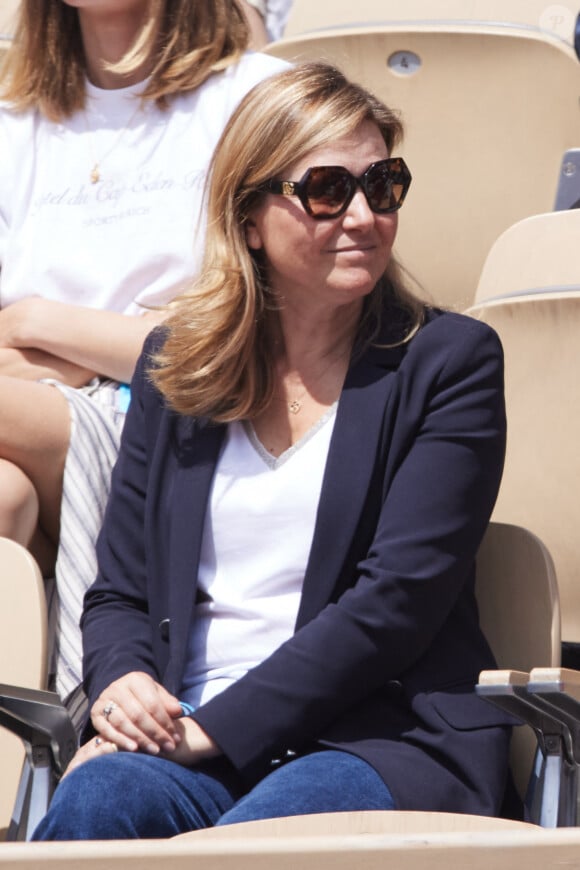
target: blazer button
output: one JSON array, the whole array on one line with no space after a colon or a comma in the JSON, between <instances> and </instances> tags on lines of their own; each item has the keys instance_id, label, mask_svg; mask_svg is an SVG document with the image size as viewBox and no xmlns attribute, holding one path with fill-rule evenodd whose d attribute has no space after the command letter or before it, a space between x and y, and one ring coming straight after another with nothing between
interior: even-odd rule
<instances>
[{"instance_id":1,"label":"blazer button","mask_svg":"<svg viewBox=\"0 0 580 870\"><path fill-rule=\"evenodd\" d=\"M160 622L158 627L161 639L165 642L168 642L170 637L170 618L163 618Z\"/></svg>"},{"instance_id":2,"label":"blazer button","mask_svg":"<svg viewBox=\"0 0 580 870\"><path fill-rule=\"evenodd\" d=\"M273 769L281 766L287 763L297 757L297 753L293 750L287 749L281 757L274 758L270 760L270 765Z\"/></svg>"},{"instance_id":3,"label":"blazer button","mask_svg":"<svg viewBox=\"0 0 580 870\"><path fill-rule=\"evenodd\" d=\"M402 693L403 689L403 685L401 681L395 679L387 680L386 687L389 691L394 694L398 694Z\"/></svg>"}]
</instances>

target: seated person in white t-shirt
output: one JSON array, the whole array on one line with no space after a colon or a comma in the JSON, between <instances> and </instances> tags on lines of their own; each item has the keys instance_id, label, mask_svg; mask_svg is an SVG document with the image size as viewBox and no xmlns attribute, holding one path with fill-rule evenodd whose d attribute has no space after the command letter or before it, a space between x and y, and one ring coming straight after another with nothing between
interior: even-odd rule
<instances>
[{"instance_id":1,"label":"seated person in white t-shirt","mask_svg":"<svg viewBox=\"0 0 580 870\"><path fill-rule=\"evenodd\" d=\"M36 834L37 840L166 837L208 826L275 816L374 809L433 810L493 815L499 812L507 777L511 718L474 695L479 671L495 664L479 624L474 591L476 551L489 519L501 477L505 442L502 354L497 334L477 320L428 308L406 290L392 255L398 216L412 177L395 150L402 130L398 115L324 63L290 69L256 86L236 110L215 151L208 194L208 232L201 275L175 303L165 324L149 337L132 383L133 394L98 548L99 574L85 598L83 625L85 687L91 702L91 725Z\"/></svg>"},{"instance_id":2,"label":"seated person in white t-shirt","mask_svg":"<svg viewBox=\"0 0 580 870\"><path fill-rule=\"evenodd\" d=\"M224 125L239 100L255 83L286 65L277 60L247 51L248 25L234 0L200 3L195 0L118 0L102 3L67 0L30 0L21 4L19 22L3 76L0 130L0 533L30 547L46 576L53 576L61 531L55 578L63 604L56 619L71 631L66 679L58 688L63 697L80 682L80 636L78 625L83 595L96 573L94 550L127 403L128 385L146 334L164 315L152 309L171 300L176 286L196 272L203 238L202 193L207 166Z\"/></svg>"}]
</instances>

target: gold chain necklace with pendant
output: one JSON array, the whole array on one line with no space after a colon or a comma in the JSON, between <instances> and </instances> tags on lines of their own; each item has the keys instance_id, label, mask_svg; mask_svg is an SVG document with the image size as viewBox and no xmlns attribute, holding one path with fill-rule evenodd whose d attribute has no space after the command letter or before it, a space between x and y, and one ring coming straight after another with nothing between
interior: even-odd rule
<instances>
[{"instance_id":1,"label":"gold chain necklace with pendant","mask_svg":"<svg viewBox=\"0 0 580 870\"><path fill-rule=\"evenodd\" d=\"M289 401L286 397L282 398L274 396L279 401L284 402L287 406L291 414L296 415L300 412L303 406L303 400L307 393L308 393L309 387L305 387L303 391L296 397ZM336 363L343 359L346 354L344 353L332 361L320 374L317 378L315 378L311 385L319 382L330 370Z\"/></svg>"},{"instance_id":2,"label":"gold chain necklace with pendant","mask_svg":"<svg viewBox=\"0 0 580 870\"><path fill-rule=\"evenodd\" d=\"M91 184L96 184L102 180L101 171L101 166L103 163L120 144L124 136L142 108L141 102L139 102L127 121L114 140L111 146L99 157L94 152L93 130L91 129L86 112L83 112L86 128L89 135L90 149L92 154L93 164L89 176Z\"/></svg>"}]
</instances>

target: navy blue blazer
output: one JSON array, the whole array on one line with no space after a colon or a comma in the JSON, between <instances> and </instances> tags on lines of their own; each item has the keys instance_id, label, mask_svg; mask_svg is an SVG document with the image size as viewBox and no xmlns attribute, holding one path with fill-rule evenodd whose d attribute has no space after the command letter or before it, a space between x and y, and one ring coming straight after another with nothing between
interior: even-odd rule
<instances>
[{"instance_id":1,"label":"navy blue blazer","mask_svg":"<svg viewBox=\"0 0 580 870\"><path fill-rule=\"evenodd\" d=\"M465 316L428 310L425 325L407 345L391 349L372 348L351 365L339 401L294 635L261 664L193 714L251 786L290 750L301 752L318 745L342 748L367 760L383 776L399 808L496 814L500 807L508 765L509 719L473 693L479 671L495 664L480 629L474 593L474 557L485 530L500 483L505 443L502 348L494 331ZM111 682L129 671L145 671L179 696L189 632L193 629L197 568L207 501L225 427L172 413L146 376L148 358L160 335L149 338L133 379L131 402L98 549L99 575L86 596L83 620L85 685L91 704Z\"/></svg>"}]
</instances>

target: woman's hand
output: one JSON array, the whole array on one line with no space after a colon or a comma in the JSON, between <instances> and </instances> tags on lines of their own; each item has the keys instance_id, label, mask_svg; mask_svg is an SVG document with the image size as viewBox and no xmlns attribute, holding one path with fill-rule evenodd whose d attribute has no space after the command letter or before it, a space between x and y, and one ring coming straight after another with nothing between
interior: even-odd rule
<instances>
[{"instance_id":1,"label":"woman's hand","mask_svg":"<svg viewBox=\"0 0 580 870\"><path fill-rule=\"evenodd\" d=\"M219 748L195 721L186 717L175 720L174 724L177 734L177 744L174 750L161 753L162 757L185 766L190 766L202 760L218 756L222 753ZM104 739L101 735L97 735L78 749L63 775L62 779L82 764L103 755L119 752L119 745L115 742ZM147 675L133 674L129 676L145 676Z\"/></svg>"},{"instance_id":2,"label":"woman's hand","mask_svg":"<svg viewBox=\"0 0 580 870\"><path fill-rule=\"evenodd\" d=\"M58 303L47 300L39 296L29 296L7 306L0 311L0 346L9 348L38 347L36 340L37 332L50 329L51 317L58 316Z\"/></svg>"},{"instance_id":3,"label":"woman's hand","mask_svg":"<svg viewBox=\"0 0 580 870\"><path fill-rule=\"evenodd\" d=\"M79 748L68 765L61 779L63 779L76 768L86 762L102 755L114 753L118 751L117 747L114 743L104 740L98 735Z\"/></svg>"},{"instance_id":4,"label":"woman's hand","mask_svg":"<svg viewBox=\"0 0 580 870\"><path fill-rule=\"evenodd\" d=\"M81 367L64 359L34 348L10 348L0 347L0 375L27 380L36 381L48 378L55 380L73 387L81 387L90 383L96 372Z\"/></svg>"},{"instance_id":5,"label":"woman's hand","mask_svg":"<svg viewBox=\"0 0 580 870\"><path fill-rule=\"evenodd\" d=\"M176 749L171 752L163 752L163 757L185 766L191 766L203 760L216 757L222 754L221 750L196 721L188 717L179 718L175 723L180 739Z\"/></svg>"},{"instance_id":6,"label":"woman's hand","mask_svg":"<svg viewBox=\"0 0 580 870\"><path fill-rule=\"evenodd\" d=\"M178 719L183 714L178 700L147 674L140 672L131 672L111 684L99 697L91 709L91 719L93 726L103 740L112 742L118 749L132 752L139 751L158 756L161 752L170 754L175 751L183 736L183 730L178 723Z\"/></svg>"}]
</instances>

